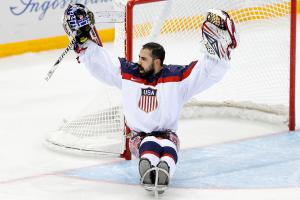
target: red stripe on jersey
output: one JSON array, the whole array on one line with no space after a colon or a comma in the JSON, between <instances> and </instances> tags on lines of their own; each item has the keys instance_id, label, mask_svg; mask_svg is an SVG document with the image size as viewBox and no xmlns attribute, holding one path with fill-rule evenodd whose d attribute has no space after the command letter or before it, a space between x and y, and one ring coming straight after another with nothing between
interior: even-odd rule
<instances>
[{"instance_id":1,"label":"red stripe on jersey","mask_svg":"<svg viewBox=\"0 0 300 200\"><path fill-rule=\"evenodd\" d=\"M141 83L145 85L155 86L158 84L162 83L175 82L179 82L187 78L191 73L193 69L197 63L197 61L195 61L190 66L189 65L187 70L183 72L182 76L177 76L161 77L157 80L153 82L148 82L144 79L134 76L131 74L126 73L122 73L122 79L129 80L134 82Z\"/></svg>"},{"instance_id":2,"label":"red stripe on jersey","mask_svg":"<svg viewBox=\"0 0 300 200\"><path fill-rule=\"evenodd\" d=\"M150 111L150 108L149 104L150 106L150 101L151 97L146 97L145 95L145 100L146 98L145 102L146 106L145 107L145 111L148 112Z\"/></svg>"},{"instance_id":3,"label":"red stripe on jersey","mask_svg":"<svg viewBox=\"0 0 300 200\"><path fill-rule=\"evenodd\" d=\"M141 98L142 102L142 110L145 110L146 112L146 97L144 96Z\"/></svg>"},{"instance_id":4,"label":"red stripe on jersey","mask_svg":"<svg viewBox=\"0 0 300 200\"><path fill-rule=\"evenodd\" d=\"M197 63L197 61L195 62L193 62L189 68L190 69L188 69L183 73L182 80L183 80L188 77L191 73L193 69Z\"/></svg>"},{"instance_id":5,"label":"red stripe on jersey","mask_svg":"<svg viewBox=\"0 0 300 200\"><path fill-rule=\"evenodd\" d=\"M153 111L155 108L154 104L156 97L151 97L151 107Z\"/></svg>"}]
</instances>

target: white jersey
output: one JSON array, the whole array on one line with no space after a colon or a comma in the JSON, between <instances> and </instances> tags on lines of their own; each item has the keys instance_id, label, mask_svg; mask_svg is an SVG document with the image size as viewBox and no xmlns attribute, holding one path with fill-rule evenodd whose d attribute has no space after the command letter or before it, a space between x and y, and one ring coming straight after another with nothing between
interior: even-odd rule
<instances>
[{"instance_id":1,"label":"white jersey","mask_svg":"<svg viewBox=\"0 0 300 200\"><path fill-rule=\"evenodd\" d=\"M121 89L122 95L123 106L126 123L130 129L139 132L149 133L153 131L157 131L170 130L176 132L178 125L178 121L182 107L191 97L205 90L222 79L229 67L229 62L211 59L209 56L204 56L200 59L185 66L175 65L165 65L158 74L143 78L139 72L139 68L137 63L130 62L123 58L112 58L105 49L90 41L89 40L87 49L80 57L80 61L83 62L92 75L97 79L105 83Z\"/></svg>"}]
</instances>

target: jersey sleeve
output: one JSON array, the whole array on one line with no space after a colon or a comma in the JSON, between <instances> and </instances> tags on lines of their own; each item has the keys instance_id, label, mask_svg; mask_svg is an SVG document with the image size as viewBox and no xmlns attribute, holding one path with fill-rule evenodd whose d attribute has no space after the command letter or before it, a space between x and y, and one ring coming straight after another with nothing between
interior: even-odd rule
<instances>
[{"instance_id":1,"label":"jersey sleeve","mask_svg":"<svg viewBox=\"0 0 300 200\"><path fill-rule=\"evenodd\" d=\"M98 80L109 85L114 86L115 86L120 89L122 88L122 83L121 72L120 67L121 67L119 59L116 56L115 58L110 55L105 48L99 46L93 42L92 41L88 41L87 48L83 54L79 57L80 62L84 63L89 72Z\"/></svg>"},{"instance_id":2,"label":"jersey sleeve","mask_svg":"<svg viewBox=\"0 0 300 200\"><path fill-rule=\"evenodd\" d=\"M185 93L184 100L187 101L192 97L197 94L209 88L213 85L220 81L224 76L229 68L229 64L228 61L225 61L213 59L205 55L202 59L195 62L193 62L184 69L184 73L185 79L183 81Z\"/></svg>"}]
</instances>

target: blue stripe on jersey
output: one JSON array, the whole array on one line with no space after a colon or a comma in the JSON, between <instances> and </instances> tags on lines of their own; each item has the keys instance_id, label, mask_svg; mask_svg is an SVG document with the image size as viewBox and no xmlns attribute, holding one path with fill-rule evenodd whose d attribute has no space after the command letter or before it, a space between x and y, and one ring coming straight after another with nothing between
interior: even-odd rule
<instances>
[{"instance_id":1,"label":"blue stripe on jersey","mask_svg":"<svg viewBox=\"0 0 300 200\"><path fill-rule=\"evenodd\" d=\"M119 59L121 66L121 74L125 73L128 74L129 74L135 77L141 78L139 70L139 65L136 63L135 63L128 61L124 58L119 58Z\"/></svg>"},{"instance_id":2,"label":"blue stripe on jersey","mask_svg":"<svg viewBox=\"0 0 300 200\"><path fill-rule=\"evenodd\" d=\"M121 66L121 72L123 79L132 80L130 79L135 79L134 81L136 82L143 83L146 85L150 84L151 85L156 85L157 83L172 82L177 82L182 80L188 77L190 74L194 66L196 65L197 61L192 62L188 65L164 65L163 69L157 74L148 76L144 78L140 73L139 71L139 67L138 63L129 62L124 58L119 58L119 59Z\"/></svg>"}]
</instances>

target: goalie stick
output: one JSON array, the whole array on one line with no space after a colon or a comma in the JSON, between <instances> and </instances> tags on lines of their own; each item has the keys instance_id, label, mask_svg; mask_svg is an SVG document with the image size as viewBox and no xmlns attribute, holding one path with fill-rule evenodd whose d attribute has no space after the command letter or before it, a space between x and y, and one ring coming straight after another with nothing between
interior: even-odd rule
<instances>
[{"instance_id":1,"label":"goalie stick","mask_svg":"<svg viewBox=\"0 0 300 200\"><path fill-rule=\"evenodd\" d=\"M59 64L63 59L68 52L72 49L74 49L74 45L76 44L76 40L74 38L69 44L66 49L65 49L61 55L52 67L48 72L46 77L45 78L46 81L48 81L52 76L58 67ZM102 43L96 29L94 25L92 25L91 34L91 39L95 42L100 46L102 46Z\"/></svg>"},{"instance_id":2,"label":"goalie stick","mask_svg":"<svg viewBox=\"0 0 300 200\"><path fill-rule=\"evenodd\" d=\"M124 21L124 13L120 11L102 11L100 12L96 12L98 21L96 22L99 23L123 23ZM65 56L70 50L74 48L74 46L76 43L75 39L73 39L69 44L55 63L52 67L48 72L45 78L46 81L48 81L52 76L58 67L59 63L62 61ZM100 46L102 46L102 43L98 34L95 26L93 25L91 25L91 31L90 36L91 34L91 39L95 42Z\"/></svg>"},{"instance_id":3,"label":"goalie stick","mask_svg":"<svg viewBox=\"0 0 300 200\"><path fill-rule=\"evenodd\" d=\"M48 81L52 76L58 67L59 64L63 59L68 52L72 49L74 49L74 45L76 44L76 40L74 38L69 44L66 49L65 49L61 55L52 67L48 72L46 77L45 78L46 81ZM92 26L91 33L91 39L95 42L100 46L102 46L102 43L95 27L96 26Z\"/></svg>"},{"instance_id":4,"label":"goalie stick","mask_svg":"<svg viewBox=\"0 0 300 200\"><path fill-rule=\"evenodd\" d=\"M45 78L46 81L48 81L52 76L58 67L58 65L63 59L68 52L72 49L73 49L74 46L76 42L74 38L69 44L66 49L65 49L61 55L52 67L48 72L46 77Z\"/></svg>"}]
</instances>

